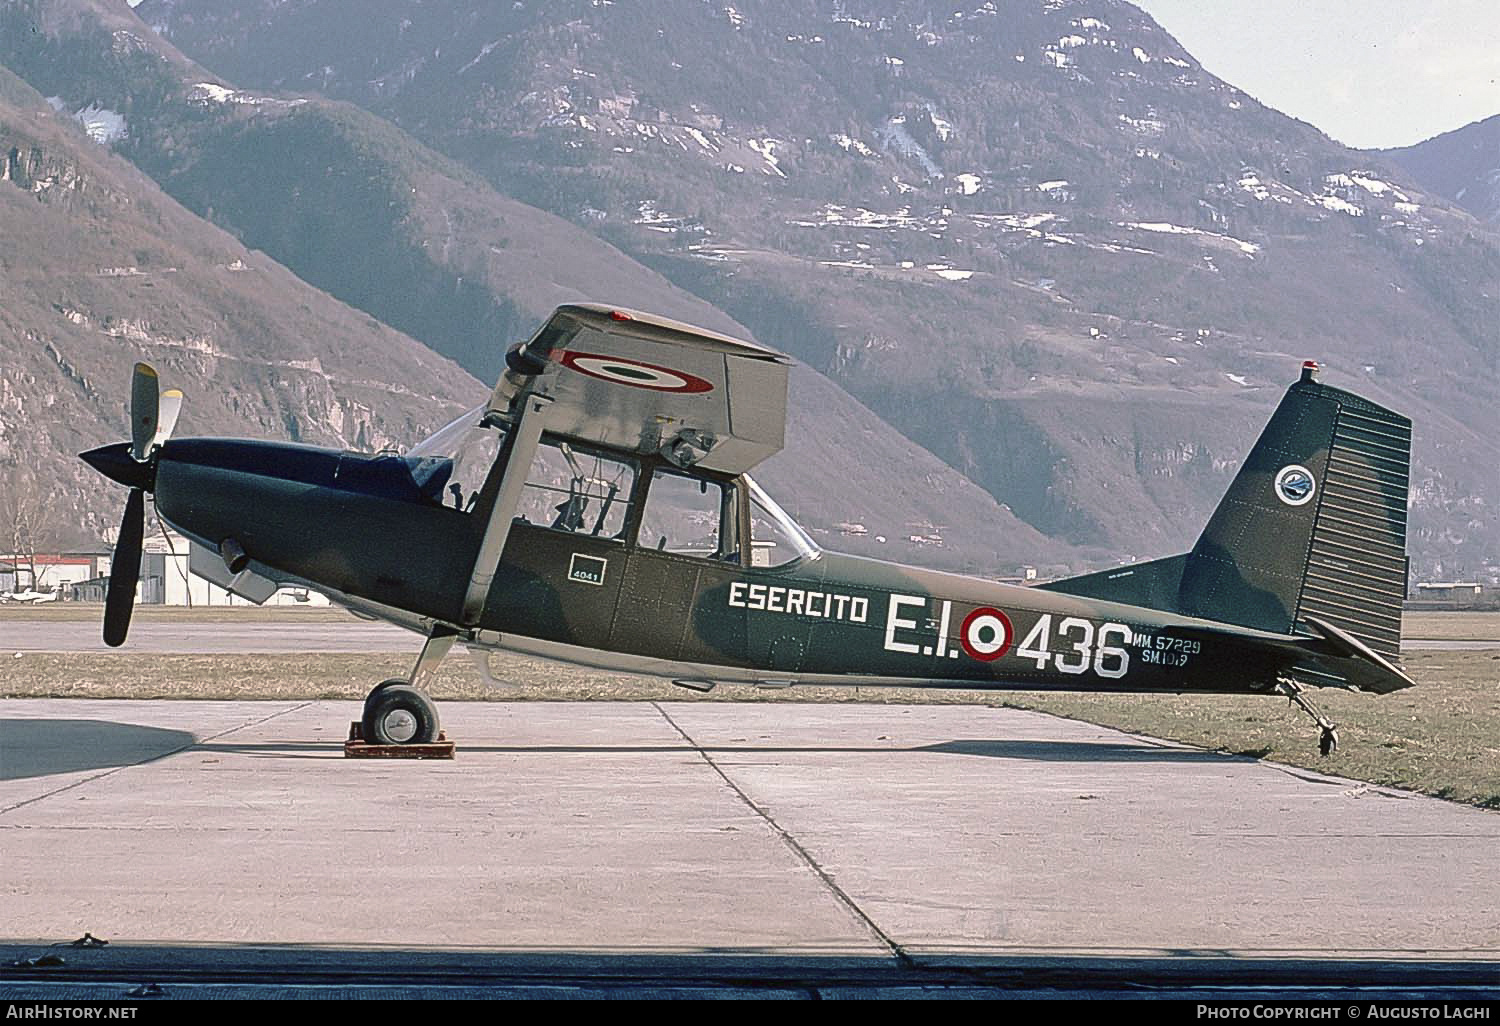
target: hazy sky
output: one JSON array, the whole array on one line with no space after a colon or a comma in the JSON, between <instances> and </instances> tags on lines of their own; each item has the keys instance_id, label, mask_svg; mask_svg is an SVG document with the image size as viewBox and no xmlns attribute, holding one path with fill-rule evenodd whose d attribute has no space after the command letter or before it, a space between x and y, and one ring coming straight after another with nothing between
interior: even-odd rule
<instances>
[{"instance_id":1,"label":"hazy sky","mask_svg":"<svg viewBox=\"0 0 1500 1026\"><path fill-rule=\"evenodd\" d=\"M1500 112L1500 0L1135 0L1211 72L1270 106L1308 122L1343 143L1360 148L1405 146Z\"/></svg>"}]
</instances>

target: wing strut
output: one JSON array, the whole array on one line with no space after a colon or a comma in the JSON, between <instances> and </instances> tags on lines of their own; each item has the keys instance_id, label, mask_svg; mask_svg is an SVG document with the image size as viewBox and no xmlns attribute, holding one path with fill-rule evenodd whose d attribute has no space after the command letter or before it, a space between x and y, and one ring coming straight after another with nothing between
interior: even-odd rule
<instances>
[{"instance_id":1,"label":"wing strut","mask_svg":"<svg viewBox=\"0 0 1500 1026\"><path fill-rule=\"evenodd\" d=\"M537 395L529 395L520 403L520 413L511 428L512 443L495 502L476 559L462 608L462 627L477 627L502 555L525 482L533 461L551 399Z\"/></svg>"}]
</instances>

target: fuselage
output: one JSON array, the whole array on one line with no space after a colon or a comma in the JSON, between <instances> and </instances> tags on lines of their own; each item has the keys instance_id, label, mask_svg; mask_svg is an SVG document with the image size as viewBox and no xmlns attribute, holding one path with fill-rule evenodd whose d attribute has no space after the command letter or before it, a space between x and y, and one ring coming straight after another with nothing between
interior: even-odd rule
<instances>
[{"instance_id":1,"label":"fuselage","mask_svg":"<svg viewBox=\"0 0 1500 1026\"><path fill-rule=\"evenodd\" d=\"M941 687L1196 692L1265 692L1294 657L1273 636L1157 610L811 550L778 566L755 566L750 544L716 555L667 551L643 543L643 526L629 519L615 538L516 518L483 609L465 623L464 594L489 516L485 497L445 504L441 476L425 478L426 466L408 457L351 453L297 445L217 439L168 441L160 454L155 483L158 511L173 527L211 549L232 541L250 557L252 570L275 579L306 582L353 608L426 633L436 625L458 626L468 642L585 663L707 682L918 684ZM744 495L744 479L724 479L725 495ZM640 490L653 478L647 466L634 478ZM749 516L742 501L738 516L750 538Z\"/></svg>"}]
</instances>

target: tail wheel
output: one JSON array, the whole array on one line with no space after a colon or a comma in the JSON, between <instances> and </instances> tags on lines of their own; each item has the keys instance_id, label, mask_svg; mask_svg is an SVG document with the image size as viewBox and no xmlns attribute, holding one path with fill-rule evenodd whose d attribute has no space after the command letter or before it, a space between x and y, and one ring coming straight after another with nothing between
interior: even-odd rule
<instances>
[{"instance_id":1,"label":"tail wheel","mask_svg":"<svg viewBox=\"0 0 1500 1026\"><path fill-rule=\"evenodd\" d=\"M376 687L366 700L362 722L362 735L368 743L387 745L424 744L436 742L441 727L435 704L421 691L400 680L389 680Z\"/></svg>"}]
</instances>

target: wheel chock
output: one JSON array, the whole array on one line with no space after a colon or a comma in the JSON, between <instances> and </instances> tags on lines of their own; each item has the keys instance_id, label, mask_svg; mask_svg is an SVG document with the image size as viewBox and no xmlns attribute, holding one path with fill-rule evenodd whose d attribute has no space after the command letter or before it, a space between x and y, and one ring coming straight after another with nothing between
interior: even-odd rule
<instances>
[{"instance_id":1,"label":"wheel chock","mask_svg":"<svg viewBox=\"0 0 1500 1026\"><path fill-rule=\"evenodd\" d=\"M361 721L352 721L349 736L344 745L344 755L349 758L455 759L455 743L447 739L445 732L440 731L436 742L417 744L376 744L364 741Z\"/></svg>"}]
</instances>

